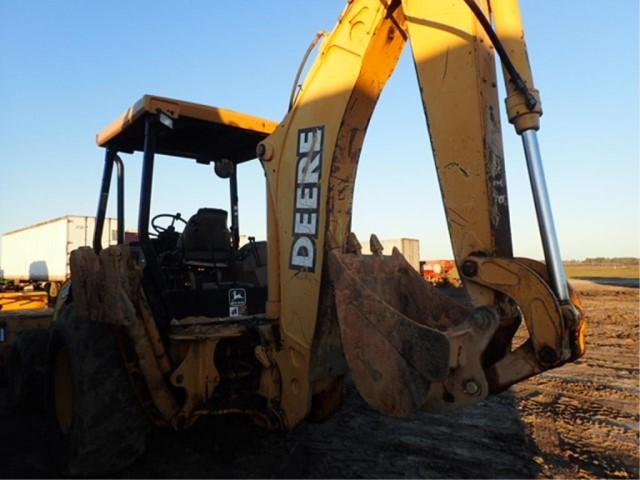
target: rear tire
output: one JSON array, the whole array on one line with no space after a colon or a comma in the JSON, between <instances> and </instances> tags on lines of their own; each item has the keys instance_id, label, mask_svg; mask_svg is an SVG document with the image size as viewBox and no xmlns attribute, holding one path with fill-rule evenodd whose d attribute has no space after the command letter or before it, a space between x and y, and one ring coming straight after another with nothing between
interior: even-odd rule
<instances>
[{"instance_id":1,"label":"rear tire","mask_svg":"<svg viewBox=\"0 0 640 480\"><path fill-rule=\"evenodd\" d=\"M63 474L74 476L108 475L124 468L136 460L144 451L146 434L150 428L150 423L132 389L111 325L76 318L73 305L65 305L53 325L49 353L47 380L48 402L52 433L51 438L53 459Z\"/></svg>"},{"instance_id":2,"label":"rear tire","mask_svg":"<svg viewBox=\"0 0 640 480\"><path fill-rule=\"evenodd\" d=\"M24 412L42 411L44 408L46 363L47 357L47 349L49 338L49 332L45 329L34 329L21 332L11 346L7 365L8 399L11 407Z\"/></svg>"}]
</instances>

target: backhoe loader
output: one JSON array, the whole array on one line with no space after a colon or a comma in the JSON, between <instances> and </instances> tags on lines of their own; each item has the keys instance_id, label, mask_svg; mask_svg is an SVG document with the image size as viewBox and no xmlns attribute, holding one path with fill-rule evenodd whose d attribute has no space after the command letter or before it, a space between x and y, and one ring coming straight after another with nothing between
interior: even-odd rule
<instances>
[{"instance_id":1,"label":"backhoe loader","mask_svg":"<svg viewBox=\"0 0 640 480\"><path fill-rule=\"evenodd\" d=\"M382 414L403 417L419 410L444 411L474 404L527 378L580 357L584 351L584 316L564 274L536 137L542 112L539 92L534 88L517 0L349 0L332 32L317 36L317 56L300 86L292 92L288 112L280 123L223 109L148 94L96 137L106 152L93 248L82 247L71 254L71 281L61 288L49 337L47 389L54 427L52 450L63 471L71 475L106 474L124 467L142 453L146 431L153 425L182 430L206 415L243 414L270 430L290 430L307 418L325 419L340 406L348 374L364 399ZM411 45L456 264L474 307L458 304L427 284L397 251L382 257L377 237L371 236L371 255L362 255L351 225L354 186L361 148L373 109L407 42ZM499 55L506 86L506 113L523 142L546 262L513 257L498 98L495 53ZM228 181L231 212L205 205L190 217L171 213L150 218L154 167L157 154L190 159ZM238 164L258 158L266 175L267 242L239 243ZM138 224L139 242L124 244L124 153L143 152ZM100 243L114 165L117 171L118 245L103 249ZM515 346L511 340L522 321L530 334L527 342Z\"/></svg>"}]
</instances>

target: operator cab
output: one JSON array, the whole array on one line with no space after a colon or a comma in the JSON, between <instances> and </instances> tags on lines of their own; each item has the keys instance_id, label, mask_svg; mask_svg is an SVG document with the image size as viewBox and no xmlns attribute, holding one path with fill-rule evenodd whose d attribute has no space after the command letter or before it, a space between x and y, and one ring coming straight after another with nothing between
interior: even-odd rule
<instances>
[{"instance_id":1,"label":"operator cab","mask_svg":"<svg viewBox=\"0 0 640 480\"><path fill-rule=\"evenodd\" d=\"M143 285L147 299L161 329L167 328L172 321L179 321L189 317L204 317L223 320L264 314L267 295L267 242L256 242L251 236L248 243L240 246L237 165L256 158L256 146L277 127L277 123L268 120L214 107L161 97L146 95L97 136L98 145L106 148L105 163L93 245L95 251L99 252L113 167L117 166L118 186L118 244L124 244L124 165L119 153L143 152L143 156L138 223L138 241L130 244L133 257L144 266ZM199 164L212 166L217 176L228 181L231 211L205 205L187 216L177 213L164 213L150 218L155 154L193 159Z\"/></svg>"}]
</instances>

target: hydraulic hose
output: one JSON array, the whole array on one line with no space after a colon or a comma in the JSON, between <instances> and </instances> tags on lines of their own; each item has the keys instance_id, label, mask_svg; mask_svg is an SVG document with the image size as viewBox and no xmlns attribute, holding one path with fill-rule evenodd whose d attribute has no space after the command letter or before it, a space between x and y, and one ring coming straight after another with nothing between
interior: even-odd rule
<instances>
[{"instance_id":1,"label":"hydraulic hose","mask_svg":"<svg viewBox=\"0 0 640 480\"><path fill-rule=\"evenodd\" d=\"M536 107L537 101L535 97L529 89L526 83L515 67L501 41L497 35L491 24L480 8L474 0L464 0L466 4L474 14L488 36L497 52L501 61L516 89L523 94L528 108L532 110Z\"/></svg>"}]
</instances>

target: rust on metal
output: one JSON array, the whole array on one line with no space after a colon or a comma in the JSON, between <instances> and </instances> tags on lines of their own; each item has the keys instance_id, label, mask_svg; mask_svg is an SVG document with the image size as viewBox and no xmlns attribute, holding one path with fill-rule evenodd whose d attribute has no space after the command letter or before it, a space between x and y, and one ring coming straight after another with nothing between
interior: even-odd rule
<instances>
[{"instance_id":1,"label":"rust on metal","mask_svg":"<svg viewBox=\"0 0 640 480\"><path fill-rule=\"evenodd\" d=\"M334 288L337 311L344 352L357 388L370 405L383 413L395 416L405 416L425 405L431 382L444 380L449 373L450 355L450 343L445 332L449 327L462 323L469 314L468 309L445 297L423 280L395 248L392 256L344 254L336 250L329 253L328 264Z\"/></svg>"}]
</instances>

